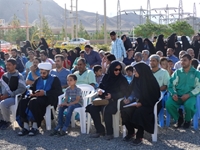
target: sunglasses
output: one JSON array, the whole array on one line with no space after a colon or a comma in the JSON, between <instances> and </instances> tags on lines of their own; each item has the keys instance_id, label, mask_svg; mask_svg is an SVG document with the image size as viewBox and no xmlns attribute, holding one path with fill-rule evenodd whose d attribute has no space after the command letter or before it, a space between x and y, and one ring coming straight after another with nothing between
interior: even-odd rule
<instances>
[{"instance_id":1,"label":"sunglasses","mask_svg":"<svg viewBox=\"0 0 200 150\"><path fill-rule=\"evenodd\" d=\"M117 68L113 71L121 71L121 69L117 69Z\"/></svg>"}]
</instances>

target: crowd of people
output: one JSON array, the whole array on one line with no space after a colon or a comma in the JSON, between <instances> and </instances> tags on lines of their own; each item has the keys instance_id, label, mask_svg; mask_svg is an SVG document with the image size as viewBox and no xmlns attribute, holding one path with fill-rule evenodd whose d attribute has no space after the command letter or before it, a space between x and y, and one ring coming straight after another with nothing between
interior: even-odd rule
<instances>
[{"instance_id":1,"label":"crowd of people","mask_svg":"<svg viewBox=\"0 0 200 150\"><path fill-rule=\"evenodd\" d=\"M23 97L19 102L16 114L16 119L21 129L18 133L19 136L27 135L32 136L36 135L43 119L48 105L54 106L58 111L58 123L51 133L51 136L57 135L61 136L66 135L69 127L72 114L75 108L82 107L83 101L81 89L76 85L85 84L93 86L96 90L101 101L98 105L90 104L86 107L86 111L90 114L94 122L96 133L91 135L91 138L97 138L104 135L106 140L111 140L113 137L113 130L112 115L118 111L117 106L118 99L124 97L120 107L122 123L127 129L127 134L122 140L129 141L134 138L133 144L138 145L142 143L144 132L154 133L154 115L153 111L155 103L160 100L161 92L168 92L169 96L164 106L159 103L158 108L158 114L161 107L166 107L167 110L176 122L176 128L180 127L189 128L194 114L196 111L196 97L200 92L200 82L199 61L200 35L194 36L192 43L190 43L185 36L181 37L182 43L177 42L177 34L172 34L165 42L163 34L153 38L152 42L148 39L137 38L137 42L134 47L129 38L124 35L120 38L117 37L116 32L112 31L110 37L112 41L110 53L101 49L96 51L91 45L86 45L84 51L78 47L73 50L50 49L43 37L37 47L35 43L31 44L28 40L20 50L12 49L8 55L1 52L0 67L1 84L0 111L0 130L6 129L11 125L10 114L10 107L15 104L15 96L22 93ZM58 106L58 96L65 92L65 100ZM102 112L102 116L105 123L105 127L102 123L100 112ZM123 107L131 103L135 103L130 107ZM63 123L63 113L67 109ZM179 106L184 106L184 112Z\"/></svg>"}]
</instances>

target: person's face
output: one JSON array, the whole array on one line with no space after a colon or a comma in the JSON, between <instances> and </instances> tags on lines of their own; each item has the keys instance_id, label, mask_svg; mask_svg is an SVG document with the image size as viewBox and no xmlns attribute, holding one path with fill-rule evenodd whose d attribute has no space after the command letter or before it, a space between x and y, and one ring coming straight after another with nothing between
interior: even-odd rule
<instances>
[{"instance_id":1,"label":"person's face","mask_svg":"<svg viewBox=\"0 0 200 150\"><path fill-rule=\"evenodd\" d=\"M134 55L134 51L132 50L128 52L128 56L131 57L135 56Z\"/></svg>"},{"instance_id":2,"label":"person's face","mask_svg":"<svg viewBox=\"0 0 200 150\"><path fill-rule=\"evenodd\" d=\"M191 61L185 57L183 58L181 58L180 62L181 60L181 65L183 68L187 68L191 66Z\"/></svg>"},{"instance_id":3,"label":"person's face","mask_svg":"<svg viewBox=\"0 0 200 150\"><path fill-rule=\"evenodd\" d=\"M143 52L142 55L144 60L148 59L148 56L146 52Z\"/></svg>"},{"instance_id":4,"label":"person's face","mask_svg":"<svg viewBox=\"0 0 200 150\"><path fill-rule=\"evenodd\" d=\"M141 58L135 55L134 58L136 62L140 62L141 60Z\"/></svg>"},{"instance_id":5,"label":"person's face","mask_svg":"<svg viewBox=\"0 0 200 150\"><path fill-rule=\"evenodd\" d=\"M6 64L6 68L8 72L13 72L15 70L16 66L16 65L11 64L13 63L7 62Z\"/></svg>"},{"instance_id":6,"label":"person's face","mask_svg":"<svg viewBox=\"0 0 200 150\"><path fill-rule=\"evenodd\" d=\"M56 50L53 50L52 53L54 56L57 54Z\"/></svg>"},{"instance_id":7,"label":"person's face","mask_svg":"<svg viewBox=\"0 0 200 150\"><path fill-rule=\"evenodd\" d=\"M144 41L144 44L147 45L148 45L148 41Z\"/></svg>"},{"instance_id":8,"label":"person's face","mask_svg":"<svg viewBox=\"0 0 200 150\"><path fill-rule=\"evenodd\" d=\"M104 57L104 55L100 53L101 54L99 54L101 59L105 58Z\"/></svg>"},{"instance_id":9,"label":"person's face","mask_svg":"<svg viewBox=\"0 0 200 150\"><path fill-rule=\"evenodd\" d=\"M121 70L122 70L120 65L118 65L117 67L116 65L114 72L115 76L118 76L120 74Z\"/></svg>"},{"instance_id":10,"label":"person's face","mask_svg":"<svg viewBox=\"0 0 200 150\"><path fill-rule=\"evenodd\" d=\"M10 56L6 54L5 56L4 54L5 59L8 59L9 57Z\"/></svg>"},{"instance_id":11,"label":"person's face","mask_svg":"<svg viewBox=\"0 0 200 150\"><path fill-rule=\"evenodd\" d=\"M29 51L28 55L30 59L33 59L34 58L34 54L30 52Z\"/></svg>"},{"instance_id":12,"label":"person's face","mask_svg":"<svg viewBox=\"0 0 200 150\"><path fill-rule=\"evenodd\" d=\"M97 76L102 76L102 69L100 69L95 73L96 75Z\"/></svg>"},{"instance_id":13,"label":"person's face","mask_svg":"<svg viewBox=\"0 0 200 150\"><path fill-rule=\"evenodd\" d=\"M71 77L67 77L67 83L69 86L73 86L76 85L76 81Z\"/></svg>"},{"instance_id":14,"label":"person's face","mask_svg":"<svg viewBox=\"0 0 200 150\"><path fill-rule=\"evenodd\" d=\"M168 64L169 68L173 68L174 66L173 62L168 62Z\"/></svg>"},{"instance_id":15,"label":"person's face","mask_svg":"<svg viewBox=\"0 0 200 150\"><path fill-rule=\"evenodd\" d=\"M12 57L16 57L17 55L18 54L14 51L11 51L11 53Z\"/></svg>"},{"instance_id":16,"label":"person's face","mask_svg":"<svg viewBox=\"0 0 200 150\"><path fill-rule=\"evenodd\" d=\"M44 79L48 76L49 72L49 71L41 69L40 71L40 75L42 78L43 79Z\"/></svg>"},{"instance_id":17,"label":"person's face","mask_svg":"<svg viewBox=\"0 0 200 150\"><path fill-rule=\"evenodd\" d=\"M188 53L192 58L193 59L195 55L193 50L189 50Z\"/></svg>"},{"instance_id":18,"label":"person's face","mask_svg":"<svg viewBox=\"0 0 200 150\"><path fill-rule=\"evenodd\" d=\"M168 63L165 59L165 61L163 61L160 63L161 67L162 68L167 70L168 68Z\"/></svg>"},{"instance_id":19,"label":"person's face","mask_svg":"<svg viewBox=\"0 0 200 150\"><path fill-rule=\"evenodd\" d=\"M62 68L63 64L63 62L60 57L56 58L55 59L56 68L59 68L57 69Z\"/></svg>"},{"instance_id":20,"label":"person's face","mask_svg":"<svg viewBox=\"0 0 200 150\"><path fill-rule=\"evenodd\" d=\"M133 76L133 72L129 70L127 70L126 73L126 75L130 77Z\"/></svg>"},{"instance_id":21,"label":"person's face","mask_svg":"<svg viewBox=\"0 0 200 150\"><path fill-rule=\"evenodd\" d=\"M163 57L163 53L161 52L159 52L155 53L161 57Z\"/></svg>"},{"instance_id":22,"label":"person's face","mask_svg":"<svg viewBox=\"0 0 200 150\"><path fill-rule=\"evenodd\" d=\"M155 68L159 66L159 62L154 58L151 58L150 60L150 64L151 68Z\"/></svg>"},{"instance_id":23,"label":"person's face","mask_svg":"<svg viewBox=\"0 0 200 150\"><path fill-rule=\"evenodd\" d=\"M133 71L134 77L139 78L139 75L135 68L134 69Z\"/></svg>"},{"instance_id":24,"label":"person's face","mask_svg":"<svg viewBox=\"0 0 200 150\"><path fill-rule=\"evenodd\" d=\"M37 68L39 63L40 62L36 59L34 59L33 64L34 67Z\"/></svg>"},{"instance_id":25,"label":"person's face","mask_svg":"<svg viewBox=\"0 0 200 150\"><path fill-rule=\"evenodd\" d=\"M167 49L167 56L172 56L173 54L173 53L172 49Z\"/></svg>"},{"instance_id":26,"label":"person's face","mask_svg":"<svg viewBox=\"0 0 200 150\"><path fill-rule=\"evenodd\" d=\"M110 35L111 40L114 41L116 40L116 35Z\"/></svg>"},{"instance_id":27,"label":"person's face","mask_svg":"<svg viewBox=\"0 0 200 150\"><path fill-rule=\"evenodd\" d=\"M81 53L80 56L82 58L84 58L84 53Z\"/></svg>"},{"instance_id":28,"label":"person's face","mask_svg":"<svg viewBox=\"0 0 200 150\"><path fill-rule=\"evenodd\" d=\"M82 61L78 61L77 65L79 72L81 72L85 71L86 67L86 66Z\"/></svg>"},{"instance_id":29,"label":"person's face","mask_svg":"<svg viewBox=\"0 0 200 150\"><path fill-rule=\"evenodd\" d=\"M86 54L89 54L91 50L91 49L86 47L85 50Z\"/></svg>"},{"instance_id":30,"label":"person's face","mask_svg":"<svg viewBox=\"0 0 200 150\"><path fill-rule=\"evenodd\" d=\"M67 54L64 50L62 53L62 54L66 59L68 56L68 52Z\"/></svg>"},{"instance_id":31,"label":"person's face","mask_svg":"<svg viewBox=\"0 0 200 150\"><path fill-rule=\"evenodd\" d=\"M42 61L46 61L47 58L48 57L43 54L40 54L40 57Z\"/></svg>"}]
</instances>

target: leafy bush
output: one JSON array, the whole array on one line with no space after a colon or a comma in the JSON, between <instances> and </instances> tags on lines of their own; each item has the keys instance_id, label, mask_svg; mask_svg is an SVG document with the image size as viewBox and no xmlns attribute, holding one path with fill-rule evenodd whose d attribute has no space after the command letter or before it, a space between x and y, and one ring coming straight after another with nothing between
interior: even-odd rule
<instances>
[{"instance_id":1,"label":"leafy bush","mask_svg":"<svg viewBox=\"0 0 200 150\"><path fill-rule=\"evenodd\" d=\"M111 49L111 45L107 44L103 44L101 45L98 44L94 46L98 48L96 49L103 49L105 51L110 51Z\"/></svg>"}]
</instances>

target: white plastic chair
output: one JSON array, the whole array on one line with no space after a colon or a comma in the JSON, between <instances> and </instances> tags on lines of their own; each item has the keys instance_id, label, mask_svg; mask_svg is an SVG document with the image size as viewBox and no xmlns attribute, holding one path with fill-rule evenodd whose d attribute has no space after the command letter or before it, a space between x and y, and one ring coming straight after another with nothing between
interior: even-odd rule
<instances>
[{"instance_id":1,"label":"white plastic chair","mask_svg":"<svg viewBox=\"0 0 200 150\"><path fill-rule=\"evenodd\" d=\"M15 127L18 127L18 123L16 121L16 113L19 101L22 97L22 95L21 94L17 94L15 97L15 104L10 107L10 109L12 116L11 118L13 122L13 128L15 131Z\"/></svg>"},{"instance_id":2,"label":"white plastic chair","mask_svg":"<svg viewBox=\"0 0 200 150\"><path fill-rule=\"evenodd\" d=\"M157 106L159 102L163 99L164 94L162 92L159 100L160 101L156 102L156 104L154 106L154 120L155 118L154 123L154 133L152 135L152 140L153 142L157 142L158 127L158 117ZM123 126L123 137L127 136L126 135L126 128L127 127Z\"/></svg>"},{"instance_id":3,"label":"white plastic chair","mask_svg":"<svg viewBox=\"0 0 200 150\"><path fill-rule=\"evenodd\" d=\"M46 128L47 130L51 130L51 120L52 122L51 117L51 109L53 114L53 116L55 120L56 113L54 107L55 106L48 105L46 108L46 112L44 117L46 124Z\"/></svg>"},{"instance_id":4,"label":"white plastic chair","mask_svg":"<svg viewBox=\"0 0 200 150\"><path fill-rule=\"evenodd\" d=\"M119 99L118 100L117 109L118 109L117 113L113 115L113 129L114 137L119 137L119 130L120 116L120 102L125 98L121 98ZM87 133L88 135L90 130L91 124L91 117L92 116L88 115L87 122ZM96 93L88 95L87 97L88 97L90 102L91 104L92 98L93 98L97 96L97 91Z\"/></svg>"},{"instance_id":5,"label":"white plastic chair","mask_svg":"<svg viewBox=\"0 0 200 150\"><path fill-rule=\"evenodd\" d=\"M74 109L71 119L71 126L74 127L75 127L75 117L76 113L79 113L80 119L80 121L81 133L85 134L86 132L86 118L85 107L89 104L90 100L89 98L89 101L87 95L90 94L94 93L95 89L91 85L85 84L81 84L76 86L78 87L82 90L83 106L79 108ZM62 100L65 96L65 94L62 95L58 97L59 99L59 104L63 103L62 102Z\"/></svg>"}]
</instances>

